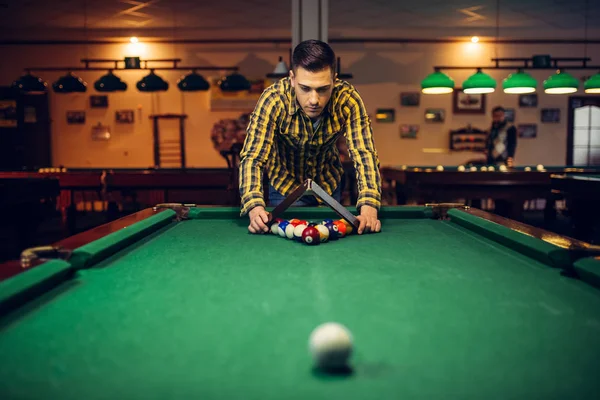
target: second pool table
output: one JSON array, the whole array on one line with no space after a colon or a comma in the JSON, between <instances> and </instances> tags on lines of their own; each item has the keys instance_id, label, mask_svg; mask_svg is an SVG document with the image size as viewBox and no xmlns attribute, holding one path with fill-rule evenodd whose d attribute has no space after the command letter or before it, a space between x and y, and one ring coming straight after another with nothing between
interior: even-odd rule
<instances>
[{"instance_id":1,"label":"second pool table","mask_svg":"<svg viewBox=\"0 0 600 400\"><path fill-rule=\"evenodd\" d=\"M600 392L600 262L589 245L476 210L443 205L387 207L381 211L382 233L350 236L312 247L270 234L252 235L247 232L247 219L239 217L239 209L173 206L148 209L61 241L54 259L31 260L29 267L4 265L5 279L0 282L0 398L11 399L306 399L359 398L432 399L597 399ZM314 369L308 349L308 336L317 325L327 321L339 321L351 330L355 346L350 369L340 374L327 374ZM318 221L337 216L325 208L290 209L283 217Z\"/></svg>"}]
</instances>

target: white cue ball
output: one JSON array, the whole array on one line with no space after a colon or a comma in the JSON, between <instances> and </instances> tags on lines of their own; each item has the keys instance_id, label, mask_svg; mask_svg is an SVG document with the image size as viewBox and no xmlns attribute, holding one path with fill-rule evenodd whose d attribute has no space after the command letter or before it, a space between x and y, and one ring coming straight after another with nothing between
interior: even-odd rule
<instances>
[{"instance_id":1,"label":"white cue ball","mask_svg":"<svg viewBox=\"0 0 600 400\"><path fill-rule=\"evenodd\" d=\"M352 352L352 337L348 329L339 323L329 322L321 325L314 329L310 336L309 343L309 348L315 363L318 368L328 369L343 368L348 366L348 362Z\"/></svg>"},{"instance_id":2,"label":"white cue ball","mask_svg":"<svg viewBox=\"0 0 600 400\"><path fill-rule=\"evenodd\" d=\"M275 222L271 225L271 233L275 235L279 235L279 229L278 224L279 223Z\"/></svg>"}]
</instances>

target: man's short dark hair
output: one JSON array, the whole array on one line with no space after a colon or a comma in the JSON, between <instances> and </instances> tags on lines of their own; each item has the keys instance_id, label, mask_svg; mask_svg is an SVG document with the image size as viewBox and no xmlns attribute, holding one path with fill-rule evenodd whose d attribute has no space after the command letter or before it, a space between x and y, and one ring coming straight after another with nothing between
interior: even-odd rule
<instances>
[{"instance_id":1,"label":"man's short dark hair","mask_svg":"<svg viewBox=\"0 0 600 400\"><path fill-rule=\"evenodd\" d=\"M292 58L292 68L295 72L299 66L311 72L318 72L330 67L332 74L335 73L336 63L336 59L335 54L331 47L326 43L318 40L307 40L298 44L294 50Z\"/></svg>"},{"instance_id":2,"label":"man's short dark hair","mask_svg":"<svg viewBox=\"0 0 600 400\"><path fill-rule=\"evenodd\" d=\"M498 111L500 111L504 113L505 111L505 109L501 106L497 106L492 109L492 113L494 113Z\"/></svg>"}]
</instances>

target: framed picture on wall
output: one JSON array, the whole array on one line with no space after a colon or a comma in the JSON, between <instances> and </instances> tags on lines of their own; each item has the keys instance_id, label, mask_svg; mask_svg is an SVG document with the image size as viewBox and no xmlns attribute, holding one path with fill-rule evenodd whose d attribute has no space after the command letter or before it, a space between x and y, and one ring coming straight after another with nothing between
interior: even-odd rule
<instances>
[{"instance_id":1,"label":"framed picture on wall","mask_svg":"<svg viewBox=\"0 0 600 400\"><path fill-rule=\"evenodd\" d=\"M119 123L132 124L134 121L134 111L132 110L120 110L116 111L116 122Z\"/></svg>"},{"instance_id":2,"label":"framed picture on wall","mask_svg":"<svg viewBox=\"0 0 600 400\"><path fill-rule=\"evenodd\" d=\"M93 108L107 108L108 106L108 96L106 95L91 95L90 98L90 107Z\"/></svg>"},{"instance_id":3,"label":"framed picture on wall","mask_svg":"<svg viewBox=\"0 0 600 400\"><path fill-rule=\"evenodd\" d=\"M513 108L505 108L505 120L508 122L514 122L515 120L515 109Z\"/></svg>"},{"instance_id":4,"label":"framed picture on wall","mask_svg":"<svg viewBox=\"0 0 600 400\"><path fill-rule=\"evenodd\" d=\"M536 94L521 94L523 95L519 95L519 107L525 108L532 107L537 107L538 105L538 95Z\"/></svg>"},{"instance_id":5,"label":"framed picture on wall","mask_svg":"<svg viewBox=\"0 0 600 400\"><path fill-rule=\"evenodd\" d=\"M86 111L67 111L66 113L67 123L70 124L85 124L86 117L85 112Z\"/></svg>"},{"instance_id":6,"label":"framed picture on wall","mask_svg":"<svg viewBox=\"0 0 600 400\"><path fill-rule=\"evenodd\" d=\"M453 93L453 112L456 114L485 114L486 98L484 94L468 94L463 92L462 88L456 88Z\"/></svg>"},{"instance_id":7,"label":"framed picture on wall","mask_svg":"<svg viewBox=\"0 0 600 400\"><path fill-rule=\"evenodd\" d=\"M523 138L536 138L537 136L537 125L535 124L521 124L517 126L518 137Z\"/></svg>"},{"instance_id":8,"label":"framed picture on wall","mask_svg":"<svg viewBox=\"0 0 600 400\"><path fill-rule=\"evenodd\" d=\"M546 123L559 123L560 121L560 109L558 108L543 108L545 109L541 109L541 122Z\"/></svg>"},{"instance_id":9,"label":"framed picture on wall","mask_svg":"<svg viewBox=\"0 0 600 400\"><path fill-rule=\"evenodd\" d=\"M425 121L431 123L441 123L445 121L445 111L442 109L426 109L425 112Z\"/></svg>"},{"instance_id":10,"label":"framed picture on wall","mask_svg":"<svg viewBox=\"0 0 600 400\"><path fill-rule=\"evenodd\" d=\"M377 122L386 123L390 123L395 121L395 110L393 109L377 109L376 112L376 120Z\"/></svg>"},{"instance_id":11,"label":"framed picture on wall","mask_svg":"<svg viewBox=\"0 0 600 400\"><path fill-rule=\"evenodd\" d=\"M418 92L404 92L400 94L400 100L401 106L408 107L414 107L419 106L420 102L420 93Z\"/></svg>"},{"instance_id":12,"label":"framed picture on wall","mask_svg":"<svg viewBox=\"0 0 600 400\"><path fill-rule=\"evenodd\" d=\"M403 139L416 139L419 129L419 125L411 124L402 124L400 128L400 137Z\"/></svg>"}]
</instances>

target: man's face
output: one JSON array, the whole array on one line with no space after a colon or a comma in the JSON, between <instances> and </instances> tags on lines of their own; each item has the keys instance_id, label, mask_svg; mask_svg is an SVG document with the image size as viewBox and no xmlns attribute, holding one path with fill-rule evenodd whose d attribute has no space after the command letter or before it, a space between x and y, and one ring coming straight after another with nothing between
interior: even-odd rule
<instances>
[{"instance_id":1,"label":"man's face","mask_svg":"<svg viewBox=\"0 0 600 400\"><path fill-rule=\"evenodd\" d=\"M322 71L314 72L307 71L301 67L297 67L295 74L292 69L290 72L291 83L295 90L296 94L296 98L298 103L306 114L311 118L316 118L321 115L331 96L333 88L334 80L331 69L328 67Z\"/></svg>"},{"instance_id":2,"label":"man's face","mask_svg":"<svg viewBox=\"0 0 600 400\"><path fill-rule=\"evenodd\" d=\"M492 115L492 119L494 124L498 124L504 122L505 114L503 111L494 111Z\"/></svg>"}]
</instances>

